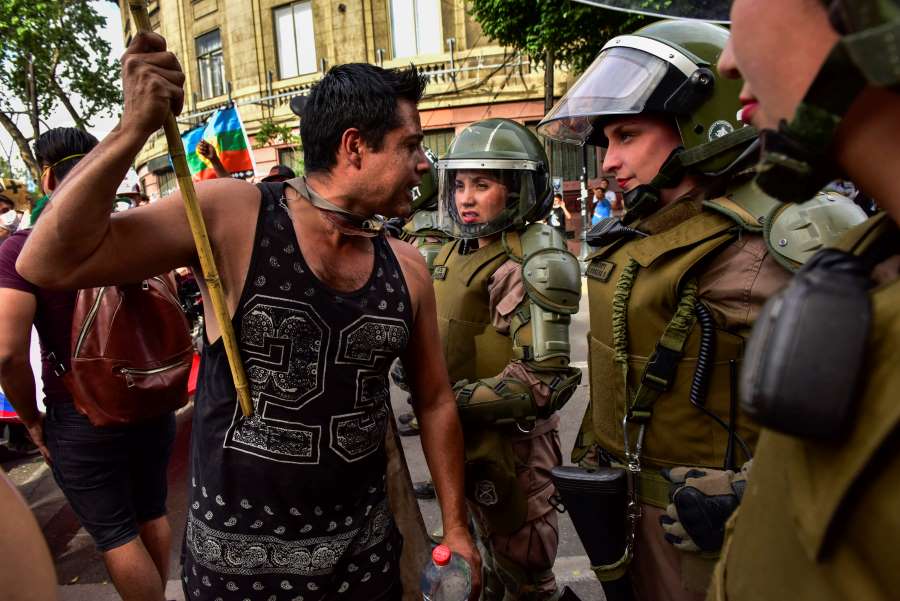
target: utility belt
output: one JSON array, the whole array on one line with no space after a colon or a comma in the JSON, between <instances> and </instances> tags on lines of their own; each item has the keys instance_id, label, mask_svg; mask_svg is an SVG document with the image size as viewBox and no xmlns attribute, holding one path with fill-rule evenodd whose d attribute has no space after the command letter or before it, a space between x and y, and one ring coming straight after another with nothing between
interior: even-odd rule
<instances>
[{"instance_id":1,"label":"utility belt","mask_svg":"<svg viewBox=\"0 0 900 601\"><path fill-rule=\"evenodd\" d=\"M637 499L641 503L662 509L666 509L670 502L670 491L671 483L660 474L658 469L644 465L636 475L637 485ZM603 449L599 449L600 455L603 459L603 463L608 464L610 468L623 470L627 469L627 465Z\"/></svg>"}]
</instances>

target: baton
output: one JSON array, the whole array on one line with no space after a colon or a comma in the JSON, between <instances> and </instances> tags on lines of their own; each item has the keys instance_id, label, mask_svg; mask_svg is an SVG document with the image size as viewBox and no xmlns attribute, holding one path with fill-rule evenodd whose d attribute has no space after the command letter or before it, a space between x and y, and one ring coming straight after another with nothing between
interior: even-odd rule
<instances>
[{"instance_id":1,"label":"baton","mask_svg":"<svg viewBox=\"0 0 900 601\"><path fill-rule=\"evenodd\" d=\"M163 125L171 160L174 168L197 251L202 272L221 334L239 403L244 416L248 417L253 414L253 406L245 373L241 360L234 332L205 225L197 200L196 193L187 163L181 135L174 115L170 110ZM138 33L151 32L147 4L147 0L129 0L130 12Z\"/></svg>"}]
</instances>

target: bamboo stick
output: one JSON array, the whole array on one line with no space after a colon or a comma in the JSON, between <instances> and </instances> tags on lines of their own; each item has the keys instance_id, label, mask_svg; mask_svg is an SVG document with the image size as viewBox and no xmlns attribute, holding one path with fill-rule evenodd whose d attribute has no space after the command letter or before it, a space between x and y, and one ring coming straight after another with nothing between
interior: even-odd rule
<instances>
[{"instance_id":1,"label":"bamboo stick","mask_svg":"<svg viewBox=\"0 0 900 601\"><path fill-rule=\"evenodd\" d=\"M184 203L187 216L197 250L203 275L223 341L239 403L244 416L250 417L253 413L253 406L246 377L240 356L234 331L222 288L221 281L215 262L204 221L198 203L196 193L187 163L180 132L175 117L170 110L164 124L164 130L170 155ZM129 0L130 12L138 32L150 32L151 28L146 0Z\"/></svg>"}]
</instances>

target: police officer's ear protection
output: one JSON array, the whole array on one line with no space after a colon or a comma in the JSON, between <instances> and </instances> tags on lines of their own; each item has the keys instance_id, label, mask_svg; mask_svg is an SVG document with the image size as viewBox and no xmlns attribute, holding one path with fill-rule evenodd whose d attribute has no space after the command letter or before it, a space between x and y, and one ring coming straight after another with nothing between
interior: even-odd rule
<instances>
[{"instance_id":1,"label":"police officer's ear protection","mask_svg":"<svg viewBox=\"0 0 900 601\"><path fill-rule=\"evenodd\" d=\"M874 262L839 250L827 249L818 253L796 274L787 288L766 303L756 324L748 344L740 382L742 408L764 426L787 434L818 439L834 439L847 432L865 367L863 360L872 318L872 309L868 290L872 286L869 274Z\"/></svg>"}]
</instances>

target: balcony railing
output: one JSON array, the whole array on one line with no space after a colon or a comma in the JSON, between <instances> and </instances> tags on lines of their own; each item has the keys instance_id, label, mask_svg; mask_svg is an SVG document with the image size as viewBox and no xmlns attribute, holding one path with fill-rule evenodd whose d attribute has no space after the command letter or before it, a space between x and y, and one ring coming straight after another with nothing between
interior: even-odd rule
<instances>
[{"instance_id":1,"label":"balcony railing","mask_svg":"<svg viewBox=\"0 0 900 601\"><path fill-rule=\"evenodd\" d=\"M474 89L495 77L503 77L507 79L517 74L523 76L532 72L532 64L527 58L518 53L505 52L488 55L483 54L467 57L456 57L452 59L422 62L414 60L410 61L414 64L427 76L430 90L426 87L426 98L446 94L453 94L466 89ZM271 82L266 88L269 93L225 100L212 105L206 105L202 109L182 113L177 120L181 125L195 126L207 116L233 102L236 106L253 105L261 105L273 108L285 105L295 96L308 94L313 85L322 78L323 73L317 73L315 77L299 84L280 87L277 91L273 91ZM456 84L452 88L445 84ZM387 69L395 66L388 64Z\"/></svg>"}]
</instances>

